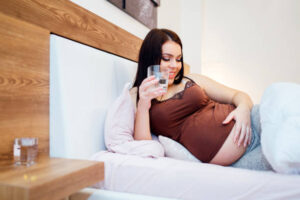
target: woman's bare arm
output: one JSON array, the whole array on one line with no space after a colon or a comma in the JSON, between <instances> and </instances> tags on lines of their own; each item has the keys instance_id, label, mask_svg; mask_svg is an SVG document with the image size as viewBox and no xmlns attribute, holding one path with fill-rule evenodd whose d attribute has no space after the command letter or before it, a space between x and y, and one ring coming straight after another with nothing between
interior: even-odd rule
<instances>
[{"instance_id":1,"label":"woman's bare arm","mask_svg":"<svg viewBox=\"0 0 300 200\"><path fill-rule=\"evenodd\" d=\"M150 129L150 121L149 110L151 106L151 101L152 99L162 95L166 92L162 88L158 88L152 89L150 88L154 85L159 81L153 77L149 77L144 80L141 85L139 89L139 100L137 104L135 103L133 104L136 105L136 114L134 128L134 139L137 140L150 140L152 139ZM132 99L136 102L137 88L132 88L130 92Z\"/></svg>"},{"instance_id":2,"label":"woman's bare arm","mask_svg":"<svg viewBox=\"0 0 300 200\"><path fill-rule=\"evenodd\" d=\"M136 114L136 117L134 129L134 139L137 140L152 140L150 129L150 124L149 109L148 109L140 103L138 103Z\"/></svg>"},{"instance_id":3,"label":"woman's bare arm","mask_svg":"<svg viewBox=\"0 0 300 200\"><path fill-rule=\"evenodd\" d=\"M188 75L188 77L195 81L195 82L203 88L208 96L215 101L222 103L234 104L237 107L241 105L241 106L245 106L250 109L252 108L253 104L249 96L245 93L241 91L228 87L209 78L205 76L197 74L192 74Z\"/></svg>"}]
</instances>

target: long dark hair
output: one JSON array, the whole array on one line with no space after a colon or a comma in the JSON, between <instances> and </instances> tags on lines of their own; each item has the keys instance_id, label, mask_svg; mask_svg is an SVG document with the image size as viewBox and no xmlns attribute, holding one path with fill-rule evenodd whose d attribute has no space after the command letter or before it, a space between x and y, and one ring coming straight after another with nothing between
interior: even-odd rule
<instances>
[{"instance_id":1,"label":"long dark hair","mask_svg":"<svg viewBox=\"0 0 300 200\"><path fill-rule=\"evenodd\" d=\"M140 49L138 63L138 67L133 87L137 87L138 88L137 97L137 102L139 99L139 87L144 79L147 77L147 67L151 65L158 64L160 64L162 57L162 45L166 42L170 40L180 45L182 52L182 44L180 39L178 35L174 32L170 30L166 29L152 29L146 36L144 40ZM183 54L181 57L181 64L182 66L179 72L176 76L174 82L174 84L179 84L183 77L184 73Z\"/></svg>"}]
</instances>

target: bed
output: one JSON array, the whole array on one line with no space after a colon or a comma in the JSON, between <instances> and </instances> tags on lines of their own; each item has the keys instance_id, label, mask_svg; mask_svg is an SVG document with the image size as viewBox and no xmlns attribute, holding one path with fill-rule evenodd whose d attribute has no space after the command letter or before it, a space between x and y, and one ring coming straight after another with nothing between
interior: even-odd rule
<instances>
[{"instance_id":1,"label":"bed","mask_svg":"<svg viewBox=\"0 0 300 200\"><path fill-rule=\"evenodd\" d=\"M120 93L127 82L132 82L135 74L138 49L141 43L140 39L84 9L66 0L56 1L39 1L12 0L0 2L0 8L1 60L0 58L2 125L0 129L3 137L0 155L2 159L9 159L13 155L8 145L12 145L13 138L19 136L38 136L40 141L39 153L57 157L105 161L105 180L93 186L71 196L70 199L248 199L300 199L300 176L283 175L270 172L261 172L179 160L165 157L154 158L117 154L106 151L104 143L104 124L107 111Z\"/></svg>"}]
</instances>

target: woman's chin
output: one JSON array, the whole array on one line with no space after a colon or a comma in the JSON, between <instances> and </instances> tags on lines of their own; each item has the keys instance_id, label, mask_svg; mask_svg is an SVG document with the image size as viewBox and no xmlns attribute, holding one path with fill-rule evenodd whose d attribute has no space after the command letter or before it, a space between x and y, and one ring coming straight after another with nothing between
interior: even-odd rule
<instances>
[{"instance_id":1,"label":"woman's chin","mask_svg":"<svg viewBox=\"0 0 300 200\"><path fill-rule=\"evenodd\" d=\"M168 83L169 86L173 84L174 83L174 79L170 79L169 78Z\"/></svg>"}]
</instances>

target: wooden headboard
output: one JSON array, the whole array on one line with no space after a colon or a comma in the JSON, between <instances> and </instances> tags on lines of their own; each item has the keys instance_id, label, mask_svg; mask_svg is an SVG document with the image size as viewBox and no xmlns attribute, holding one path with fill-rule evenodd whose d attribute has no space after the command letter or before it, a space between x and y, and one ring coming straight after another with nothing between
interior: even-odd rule
<instances>
[{"instance_id":1,"label":"wooden headboard","mask_svg":"<svg viewBox=\"0 0 300 200\"><path fill-rule=\"evenodd\" d=\"M83 8L67 0L57 0L53 1L43 0L10 0L6 1L0 1L0 133L1 137L0 154L0 159L11 159L13 154L13 140L17 137L39 137L39 153L49 155L49 41L51 33L55 34L131 60L136 61L138 53L142 40L137 37Z\"/></svg>"}]
</instances>

